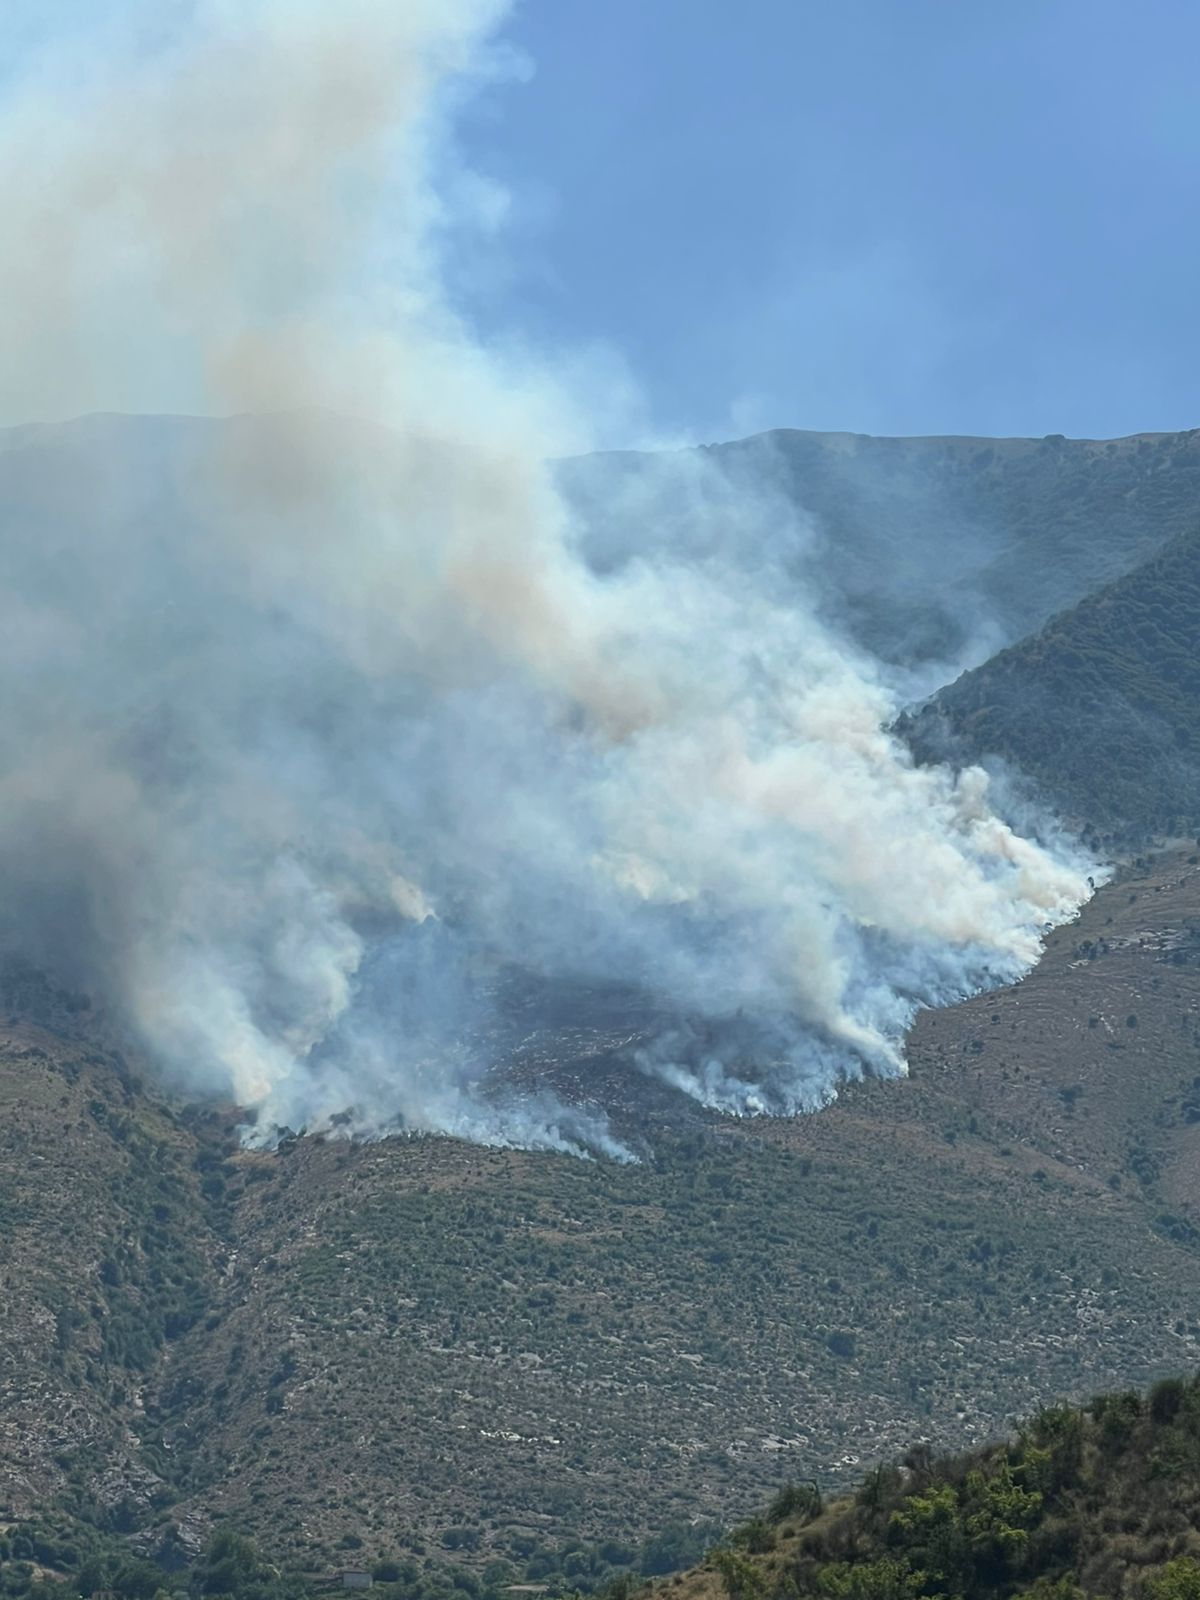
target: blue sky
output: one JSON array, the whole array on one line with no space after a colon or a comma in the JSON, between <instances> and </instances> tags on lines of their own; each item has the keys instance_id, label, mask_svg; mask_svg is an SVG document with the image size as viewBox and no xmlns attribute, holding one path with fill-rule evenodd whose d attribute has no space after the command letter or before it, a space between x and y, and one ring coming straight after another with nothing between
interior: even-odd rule
<instances>
[{"instance_id":1,"label":"blue sky","mask_svg":"<svg viewBox=\"0 0 1200 1600\"><path fill-rule=\"evenodd\" d=\"M468 160L512 193L503 271L482 272L471 288L471 311L485 330L518 329L540 344L613 350L630 365L656 425L714 439L777 425L889 433L1112 434L1200 425L1200 6L1169 0L1003 0L523 0L504 34L532 62L532 77L492 87L459 129Z\"/></svg>"}]
</instances>

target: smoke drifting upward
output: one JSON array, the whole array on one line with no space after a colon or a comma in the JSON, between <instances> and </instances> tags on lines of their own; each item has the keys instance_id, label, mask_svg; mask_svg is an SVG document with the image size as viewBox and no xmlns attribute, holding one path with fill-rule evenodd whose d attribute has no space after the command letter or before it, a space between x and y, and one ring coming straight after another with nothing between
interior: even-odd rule
<instances>
[{"instance_id":1,"label":"smoke drifting upward","mask_svg":"<svg viewBox=\"0 0 1200 1600\"><path fill-rule=\"evenodd\" d=\"M581 556L581 538L543 463L587 443L586 410L532 362L480 349L441 289L441 260L466 226L482 250L499 201L454 167L444 128L454 97L483 72L501 7L483 0L242 0L185 7L168 27L157 5L129 10L122 34L58 47L6 90L0 141L7 244L0 266L0 386L13 429L0 443L5 701L0 717L0 850L5 942L102 991L169 1072L256 1109L258 1137L279 1126L420 1127L502 1142L620 1151L601 1119L552 1098L480 1090L502 1034L497 996L510 976L641 992L657 1019L639 1063L708 1104L743 1112L817 1107L845 1073L902 1071L902 1036L913 1011L1028 969L1045 925L1070 913L1087 891L1072 862L1017 836L990 812L984 774L917 768L885 728L894 710L882 676L832 634L768 554L805 534L783 497L722 493L697 457L693 517L722 519L710 536L602 571ZM114 409L157 415L61 423L69 415Z\"/></svg>"}]
</instances>

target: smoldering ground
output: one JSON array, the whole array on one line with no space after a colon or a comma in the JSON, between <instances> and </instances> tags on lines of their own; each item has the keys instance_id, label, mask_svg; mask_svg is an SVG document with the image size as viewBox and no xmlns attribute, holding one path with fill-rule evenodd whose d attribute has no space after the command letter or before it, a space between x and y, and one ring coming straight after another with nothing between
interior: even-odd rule
<instances>
[{"instance_id":1,"label":"smoldering ground","mask_svg":"<svg viewBox=\"0 0 1200 1600\"><path fill-rule=\"evenodd\" d=\"M0 173L12 246L0 268L4 407L46 421L8 432L0 460L4 576L0 808L6 941L104 994L171 1077L253 1107L258 1138L281 1126L420 1127L500 1142L619 1151L602 1118L541 1094L480 1093L479 1083L516 1025L500 999L515 972L533 995L567 983L641 995L655 1026L639 1040L638 1063L709 1105L740 1112L813 1108L850 1072L899 1072L911 1012L1027 970L1046 924L1068 915L1087 892L1082 868L1065 853L1017 836L990 811L984 775L916 767L886 729L896 708L884 674L828 627L774 552L806 536L794 503L768 486L731 495L696 457L688 536L607 566L591 561L545 461L588 445L588 395L567 394L546 360L481 347L447 299L444 266L453 249L485 249L503 203L455 168L448 121L455 97L494 69L499 5L260 0L160 11L127 6L110 38L88 34L89 70L60 38L6 88ZM116 409L158 416L62 418Z\"/></svg>"}]
</instances>

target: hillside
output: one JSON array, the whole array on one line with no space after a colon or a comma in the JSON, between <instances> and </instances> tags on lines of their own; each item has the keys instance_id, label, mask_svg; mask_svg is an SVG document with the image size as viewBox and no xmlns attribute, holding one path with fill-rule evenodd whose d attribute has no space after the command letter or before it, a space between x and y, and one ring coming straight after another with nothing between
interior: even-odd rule
<instances>
[{"instance_id":1,"label":"hillside","mask_svg":"<svg viewBox=\"0 0 1200 1600\"><path fill-rule=\"evenodd\" d=\"M359 1559L450 1559L480 1572L500 1558L532 1580L618 1571L663 1525L744 1517L784 1479L814 1476L835 1487L918 1436L952 1449L989 1439L1047 1400L1135 1383L1200 1364L1200 1109L1200 863L1176 851L1133 868L1052 938L1042 966L1023 984L918 1019L907 1082L858 1085L822 1115L790 1122L716 1122L680 1137L665 1118L653 1128L654 1159L634 1167L404 1138L368 1145L300 1139L273 1155L238 1151L231 1115L184 1113L160 1102L109 1049L87 1041L88 1012L22 995L44 1024L14 1026L0 1058L8 1114L0 1122L7 1362L0 1387L0 1509L16 1520L49 1506L126 1536L143 1552L197 1551L221 1515L252 1535L274 1559L321 1571L351 1548Z\"/></svg>"},{"instance_id":2,"label":"hillside","mask_svg":"<svg viewBox=\"0 0 1200 1600\"><path fill-rule=\"evenodd\" d=\"M561 478L587 524L587 548L602 567L659 550L721 551L740 561L776 560L814 595L824 613L868 648L899 664L976 661L1038 629L1048 618L1126 572L1194 524L1200 497L1200 430L1108 440L947 438L889 438L781 430L695 451L589 457L560 465Z\"/></svg>"},{"instance_id":3,"label":"hillside","mask_svg":"<svg viewBox=\"0 0 1200 1600\"><path fill-rule=\"evenodd\" d=\"M920 712L901 720L900 727L922 755L976 759L1000 755L1036 784L1042 795L1089 831L1127 837L1195 831L1200 825L1200 529L1173 541L1166 550L939 692Z\"/></svg>"},{"instance_id":4,"label":"hillside","mask_svg":"<svg viewBox=\"0 0 1200 1600\"><path fill-rule=\"evenodd\" d=\"M159 1480L147 1467L129 1423L140 1407L140 1386L158 1370L164 1344L192 1327L215 1293L221 1219L209 1176L209 1149L188 1123L150 1091L117 1051L89 1039L78 1023L85 1013L55 1003L59 998L33 975L9 969L4 975L3 998L8 1022L0 1028L0 1412L0 1507L14 1514L51 1497L66 1503L82 1495L96 1520L128 1520L128 1506L161 1504ZM32 1014L54 1025L54 1030L27 1020Z\"/></svg>"},{"instance_id":5,"label":"hillside","mask_svg":"<svg viewBox=\"0 0 1200 1600\"><path fill-rule=\"evenodd\" d=\"M939 1600L1084 1600L1085 1596L1135 1597L1139 1600L1194 1600L1200 1587L1200 1379L1164 1378L1144 1394L1129 1390L1097 1396L1082 1406L1049 1405L1018 1424L1010 1438L958 1455L938 1455L923 1442L860 1475L852 1493L827 1501L817 1481L783 1484L762 1511L728 1531L696 1529L706 1540L704 1560L691 1571L669 1575L658 1561L682 1549L675 1534L644 1548L642 1566L602 1587L603 1600L624 1600L669 1591L674 1600L795 1600L810 1595L833 1600ZM78 1524L36 1514L0 1530L0 1594L40 1600L79 1600L105 1590L136 1600L151 1600L170 1581L177 1597L229 1596L229 1600L302 1600L327 1588L328 1579L270 1562L248 1539L226 1526L197 1554L165 1568ZM384 1557L359 1570L384 1600L500 1600L518 1593L571 1593L565 1574L546 1584L513 1585L511 1565L494 1561L480 1580L460 1566Z\"/></svg>"},{"instance_id":6,"label":"hillside","mask_svg":"<svg viewBox=\"0 0 1200 1600\"><path fill-rule=\"evenodd\" d=\"M781 430L736 441L680 451L606 453L559 462L555 471L578 518L577 538L594 565L606 569L640 555L720 556L738 567L772 562L831 620L868 648L904 666L976 662L1039 628L1048 618L1125 573L1193 526L1200 497L1200 430L1107 440L948 438L889 438ZM137 530L177 515L213 462L271 449L271 419L104 415L0 430L0 522L38 528L53 542L65 523ZM355 419L323 414L307 417L314 446L369 463L398 447L389 430Z\"/></svg>"},{"instance_id":7,"label":"hillside","mask_svg":"<svg viewBox=\"0 0 1200 1600\"><path fill-rule=\"evenodd\" d=\"M836 1488L918 1435L942 1449L978 1444L1053 1397L1139 1383L1200 1363L1200 864L1189 849L1127 865L1021 984L918 1019L910 1040L911 1079L849 1086L826 1113L790 1122L721 1120L637 1073L627 1047L638 1023L619 992L601 1018L582 1016L566 984L522 1021L517 1084L601 1100L646 1156L632 1165L476 1147L445 1138L290 1139L275 1153L242 1150L236 1109L175 1101L85 997L54 988L31 966L6 968L0 1067L0 1520L60 1519L66 1536L114 1539L136 1555L192 1564L223 1520L251 1534L269 1558L313 1575L342 1560L452 1563L478 1586L486 1572L587 1585L661 1561L640 1549L667 1529L677 1554L704 1527L740 1518L785 1480L813 1476ZM1158 547L1194 500L1200 434L1091 445L1057 441L874 441L802 434L726 447L729 479L790 463L784 489L821 522L796 559L822 575L823 604L904 660L931 659L969 629L1019 628L1054 596L1074 597ZM0 513L40 527L77 514L154 528L205 429L240 437L238 424L105 418L0 439ZM1128 687L1185 714L1194 545L1183 538L1082 608L1095 652L1114 638ZM1162 761L1124 743L1131 785L1112 802L1130 816ZM881 609L860 605L871 569L890 572ZM7 944L39 960L24 922L6 928ZM43 936L60 939L65 912L55 901Z\"/></svg>"},{"instance_id":8,"label":"hillside","mask_svg":"<svg viewBox=\"0 0 1200 1600\"><path fill-rule=\"evenodd\" d=\"M698 1571L673 1580L669 1592L680 1600L761 1600L808 1595L873 1600L900 1600L903 1596L1041 1597L1045 1600L1082 1600L1083 1596L1138 1596L1148 1600L1189 1600L1200 1592L1200 1380L1165 1379L1144 1395L1129 1391L1097 1397L1084 1407L1049 1406L1022 1423L1012 1439L963 1455L938 1457L920 1444L895 1464L880 1464L861 1479L853 1496L824 1508L814 1485L782 1490L765 1513L738 1528Z\"/></svg>"}]
</instances>

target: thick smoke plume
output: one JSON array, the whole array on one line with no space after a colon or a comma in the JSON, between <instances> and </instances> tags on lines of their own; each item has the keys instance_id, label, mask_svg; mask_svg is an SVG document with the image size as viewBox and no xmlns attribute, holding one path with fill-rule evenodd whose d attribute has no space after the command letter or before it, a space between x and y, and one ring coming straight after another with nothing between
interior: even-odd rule
<instances>
[{"instance_id":1,"label":"thick smoke plume","mask_svg":"<svg viewBox=\"0 0 1200 1600\"><path fill-rule=\"evenodd\" d=\"M512 1031L504 996L523 983L639 995L648 1015L638 1062L709 1104L741 1111L819 1106L847 1071L901 1072L903 1032L914 1010L1028 969L1046 923L1066 916L1087 892L1079 871L993 816L983 775L917 767L885 729L895 709L882 677L826 629L768 553L805 532L783 497L722 493L696 458L693 515L722 519L714 534L605 567L591 561L544 462L587 443L586 408L527 357L489 353L473 340L442 287L449 252L486 249L502 200L455 165L446 127L457 97L503 62L488 52L501 7L486 0L203 0L190 6L113 8L109 27L37 56L5 87L0 140L6 247L0 262L0 395L13 428L0 443L5 697L0 719L0 849L6 942L100 992L175 1077L254 1107L260 1137L279 1126L420 1127L535 1145L620 1150L597 1115L479 1085Z\"/></svg>"}]
</instances>

